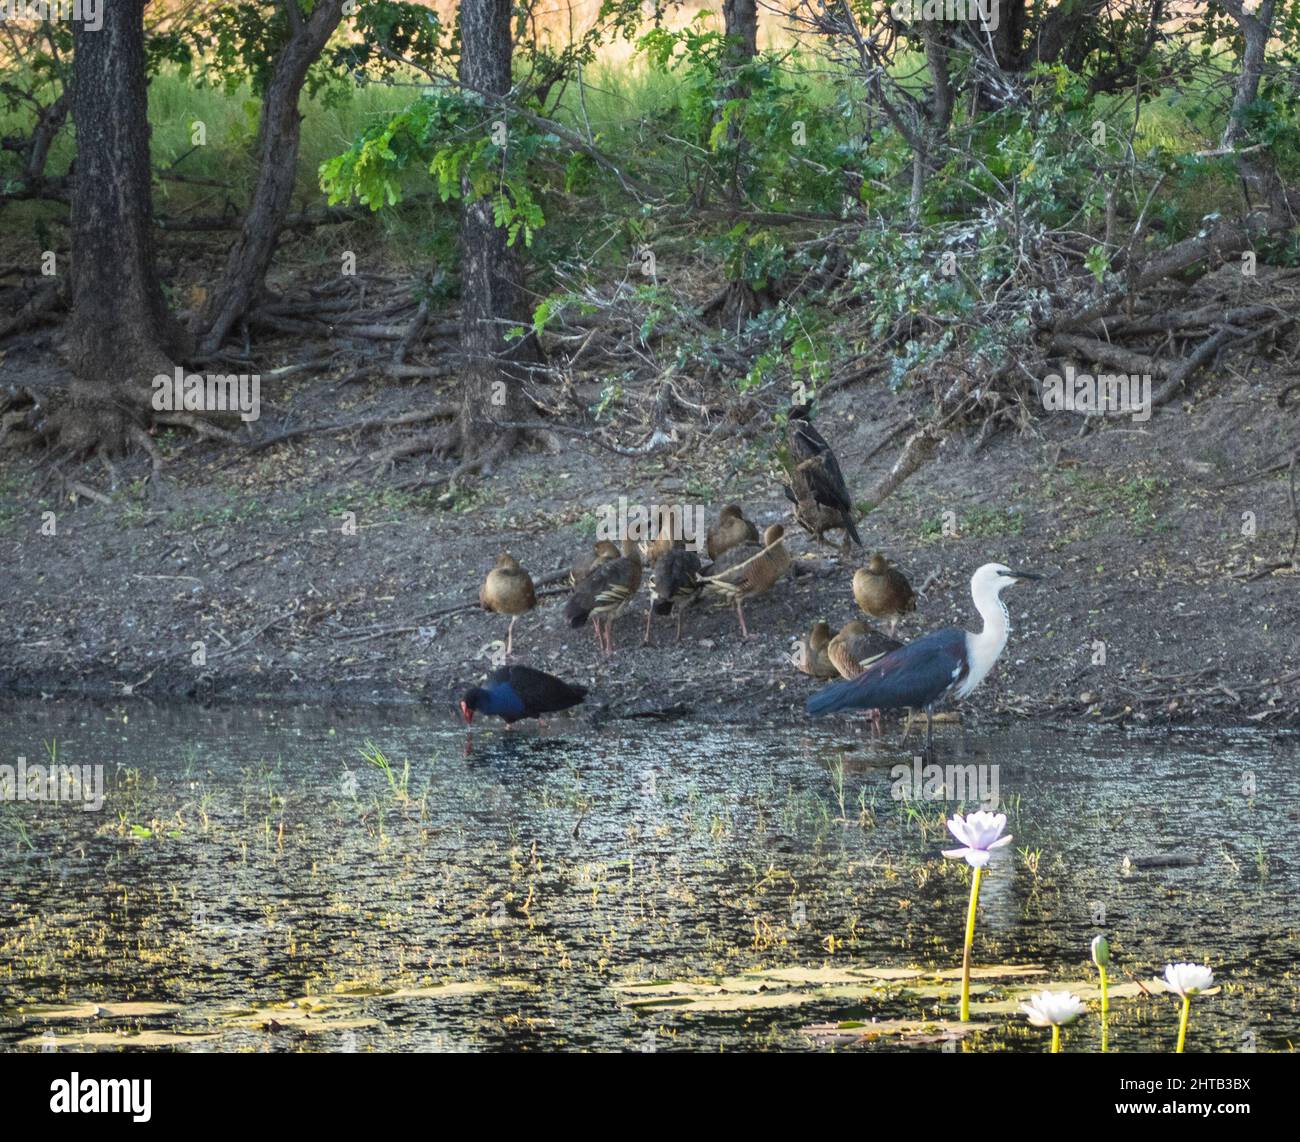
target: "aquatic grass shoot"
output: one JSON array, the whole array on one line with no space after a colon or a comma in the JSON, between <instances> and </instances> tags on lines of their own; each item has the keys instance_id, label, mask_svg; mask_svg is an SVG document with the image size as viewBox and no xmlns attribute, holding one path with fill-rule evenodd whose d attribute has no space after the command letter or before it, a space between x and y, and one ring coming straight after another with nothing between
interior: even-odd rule
<instances>
[{"instance_id":1,"label":"aquatic grass shoot","mask_svg":"<svg viewBox=\"0 0 1300 1142\"><path fill-rule=\"evenodd\" d=\"M397 774L388 758L372 741L367 740L359 752L363 760L379 769L385 777L392 793L398 801L405 802L409 800L408 794L410 775L410 759L404 760L400 778Z\"/></svg>"},{"instance_id":2,"label":"aquatic grass shoot","mask_svg":"<svg viewBox=\"0 0 1300 1142\"><path fill-rule=\"evenodd\" d=\"M1002 835L1006 824L1006 814L995 814L981 810L963 817L958 812L947 823L949 830L962 843L962 847L943 851L944 856L951 859L965 859L974 870L972 879L964 941L960 1018L963 1023L969 1020L971 958L980 885L983 870L990 860L991 851L1009 844L1013 838L1010 834Z\"/></svg>"}]
</instances>

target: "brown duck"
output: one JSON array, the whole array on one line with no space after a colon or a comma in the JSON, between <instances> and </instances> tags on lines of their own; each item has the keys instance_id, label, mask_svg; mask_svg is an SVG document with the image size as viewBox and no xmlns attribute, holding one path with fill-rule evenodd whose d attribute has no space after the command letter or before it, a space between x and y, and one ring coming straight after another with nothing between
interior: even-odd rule
<instances>
[{"instance_id":1,"label":"brown duck","mask_svg":"<svg viewBox=\"0 0 1300 1142\"><path fill-rule=\"evenodd\" d=\"M731 503L722 509L718 523L706 532L706 553L710 560L716 560L729 551L743 544L759 544L759 536L755 525L746 519L740 506Z\"/></svg>"},{"instance_id":2,"label":"brown duck","mask_svg":"<svg viewBox=\"0 0 1300 1142\"><path fill-rule=\"evenodd\" d=\"M706 589L730 601L734 600L743 638L749 638L743 611L743 601L768 592L791 567L791 558L783 543L784 529L779 525L771 525L765 530L763 547L747 544L729 550L709 568L710 573L704 580Z\"/></svg>"},{"instance_id":3,"label":"brown duck","mask_svg":"<svg viewBox=\"0 0 1300 1142\"><path fill-rule=\"evenodd\" d=\"M657 559L653 566L651 582L651 605L648 610L646 628L643 643L648 644L652 617L656 614L668 615L676 608L677 616L676 641L680 642L683 611L698 599L703 589L701 574L701 560L696 552L687 550L684 539L677 539L671 548Z\"/></svg>"},{"instance_id":4,"label":"brown duck","mask_svg":"<svg viewBox=\"0 0 1300 1142\"><path fill-rule=\"evenodd\" d=\"M580 628L591 618L599 646L605 654L612 653L612 622L639 590L642 576L642 564L639 548L633 540L624 540L620 557L605 561L594 567L587 576L576 584L565 605L564 615L571 627ZM603 639L601 622L605 621Z\"/></svg>"},{"instance_id":5,"label":"brown duck","mask_svg":"<svg viewBox=\"0 0 1300 1142\"><path fill-rule=\"evenodd\" d=\"M810 632L799 639L795 654L793 659L797 669L813 677L822 679L839 678L839 673L827 654L827 648L833 638L827 621L817 621Z\"/></svg>"},{"instance_id":6,"label":"brown duck","mask_svg":"<svg viewBox=\"0 0 1300 1142\"><path fill-rule=\"evenodd\" d=\"M828 646L827 656L844 679L857 678L866 668L884 655L900 648L903 644L889 637L859 621L853 621L846 624ZM881 717L879 709L867 709L866 714L871 720L874 733L880 734Z\"/></svg>"},{"instance_id":7,"label":"brown duck","mask_svg":"<svg viewBox=\"0 0 1300 1142\"><path fill-rule=\"evenodd\" d=\"M507 637L506 654L511 654L513 627L519 615L532 609L537 605L534 585L528 572L524 570L513 556L506 552L501 554L483 582L480 592L480 603L483 609L499 614L511 616Z\"/></svg>"},{"instance_id":8,"label":"brown duck","mask_svg":"<svg viewBox=\"0 0 1300 1142\"><path fill-rule=\"evenodd\" d=\"M597 566L602 563L619 558L620 554L619 546L608 540L601 540L594 544L591 553L579 556L572 566L570 578L571 584L576 584L584 578Z\"/></svg>"},{"instance_id":9,"label":"brown duck","mask_svg":"<svg viewBox=\"0 0 1300 1142\"><path fill-rule=\"evenodd\" d=\"M915 593L904 575L889 564L883 555L877 553L872 556L866 568L857 570L853 577L852 587L854 598L863 611L874 618L890 622L890 635L894 633L899 619L903 614L917 609Z\"/></svg>"},{"instance_id":10,"label":"brown duck","mask_svg":"<svg viewBox=\"0 0 1300 1142\"><path fill-rule=\"evenodd\" d=\"M677 516L673 509L661 506L656 508L653 536L646 545L643 552L643 559L645 564L653 567L657 561L676 546L675 536L679 535Z\"/></svg>"},{"instance_id":11,"label":"brown duck","mask_svg":"<svg viewBox=\"0 0 1300 1142\"><path fill-rule=\"evenodd\" d=\"M857 677L872 662L886 654L901 647L902 643L881 633L862 622L854 620L846 624L827 646L827 657L840 676L846 679Z\"/></svg>"}]
</instances>

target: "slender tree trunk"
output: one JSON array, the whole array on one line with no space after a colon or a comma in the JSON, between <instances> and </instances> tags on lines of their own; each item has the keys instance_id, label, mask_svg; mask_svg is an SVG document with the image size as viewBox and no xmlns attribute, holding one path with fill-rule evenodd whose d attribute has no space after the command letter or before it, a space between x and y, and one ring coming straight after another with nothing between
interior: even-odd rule
<instances>
[{"instance_id":1,"label":"slender tree trunk","mask_svg":"<svg viewBox=\"0 0 1300 1142\"><path fill-rule=\"evenodd\" d=\"M78 452L97 446L113 452L124 448L132 425L143 422L153 376L171 371L173 357L182 349L180 332L170 318L157 275L152 227L151 180L143 20L145 0L116 0L103 6L102 28L92 32L75 22L72 102L77 148L71 215L73 262L71 276L72 311L68 337L69 362L76 379L69 404L55 416L60 443Z\"/></svg>"},{"instance_id":2,"label":"slender tree trunk","mask_svg":"<svg viewBox=\"0 0 1300 1142\"><path fill-rule=\"evenodd\" d=\"M910 204L910 216L914 223L918 218L927 173L936 166L936 158L947 137L955 106L955 93L950 72L946 29L940 22L928 21L923 25L922 32L925 53L932 91L928 125L922 127L920 144L915 148L913 160L913 175Z\"/></svg>"},{"instance_id":3,"label":"slender tree trunk","mask_svg":"<svg viewBox=\"0 0 1300 1142\"><path fill-rule=\"evenodd\" d=\"M1239 26L1245 45L1240 71L1236 81L1233 100L1227 124L1220 144L1226 148L1235 147L1244 135L1243 119L1247 109L1256 100L1264 67L1267 44L1274 16L1275 0L1262 0L1254 14L1247 13L1241 0L1224 0L1224 6Z\"/></svg>"},{"instance_id":4,"label":"slender tree trunk","mask_svg":"<svg viewBox=\"0 0 1300 1142\"><path fill-rule=\"evenodd\" d=\"M737 74L753 61L757 53L757 13L756 0L723 0L724 33L727 43L722 70L726 79L722 95L728 101L748 99L751 87ZM727 141L736 148L727 195L733 203L740 201L740 181L743 162L743 147L740 143L740 124L734 112L727 126Z\"/></svg>"},{"instance_id":5,"label":"slender tree trunk","mask_svg":"<svg viewBox=\"0 0 1300 1142\"><path fill-rule=\"evenodd\" d=\"M50 150L66 121L72 105L72 92L66 86L55 100L40 110L31 135L26 144L23 162L23 179L31 184L43 182Z\"/></svg>"},{"instance_id":6,"label":"slender tree trunk","mask_svg":"<svg viewBox=\"0 0 1300 1142\"><path fill-rule=\"evenodd\" d=\"M516 430L498 427L500 422L517 422L526 418L526 402L521 385L528 372L522 366L539 359L535 338L530 336L512 341L506 336L512 321L528 325L520 251L508 245L506 231L495 224L490 198L464 202L461 215L462 349L465 365L461 412L458 422L458 447L464 460L505 453L518 439ZM511 0L462 0L460 11L461 49L458 77L467 88L496 95L508 95L512 82ZM489 123L505 119L506 112L488 105Z\"/></svg>"},{"instance_id":7,"label":"slender tree trunk","mask_svg":"<svg viewBox=\"0 0 1300 1142\"><path fill-rule=\"evenodd\" d=\"M723 0L722 9L724 20L724 32L727 40L726 69L730 72L734 72L750 64L757 54L757 0ZM743 98L749 91L741 84L733 84L727 88L727 98Z\"/></svg>"},{"instance_id":8,"label":"slender tree trunk","mask_svg":"<svg viewBox=\"0 0 1300 1142\"><path fill-rule=\"evenodd\" d=\"M1244 115L1257 97L1265 66L1267 46L1272 30L1276 8L1275 0L1261 0L1253 14L1246 12L1241 0L1224 0L1224 6L1240 28L1245 45L1228 120L1221 141L1222 147L1236 149L1245 138ZM1294 225L1295 221L1286 189L1270 154L1245 151L1237 154L1237 168L1253 208L1262 207L1268 211L1271 226Z\"/></svg>"},{"instance_id":9,"label":"slender tree trunk","mask_svg":"<svg viewBox=\"0 0 1300 1142\"><path fill-rule=\"evenodd\" d=\"M231 327L248 311L262 291L291 202L296 177L301 121L298 104L308 69L317 60L341 19L344 0L320 0L308 18L303 15L296 0L282 0L290 22L291 36L276 61L264 97L259 125L258 176L239 237L229 253L223 276L192 325L196 336L200 336L199 355L209 356L217 352Z\"/></svg>"}]
</instances>

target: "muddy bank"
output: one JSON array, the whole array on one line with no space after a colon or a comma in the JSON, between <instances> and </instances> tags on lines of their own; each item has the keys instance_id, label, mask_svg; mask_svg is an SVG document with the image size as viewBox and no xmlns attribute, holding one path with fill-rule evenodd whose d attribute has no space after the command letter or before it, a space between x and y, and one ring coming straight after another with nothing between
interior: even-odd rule
<instances>
[{"instance_id":1,"label":"muddy bank","mask_svg":"<svg viewBox=\"0 0 1300 1142\"><path fill-rule=\"evenodd\" d=\"M69 494L29 459L5 455L0 472L0 563L4 571L0 688L5 693L218 701L430 702L453 715L455 697L484 673L507 623L475 606L478 586L497 552L508 547L539 580L557 575L592 541L598 510L618 501L704 505L709 515L735 499L757 523L786 522L799 572L746 609L754 639L741 641L734 612L708 602L687 613L682 644L673 645L671 619L656 623L652 646L642 647L647 589L615 624L615 656L601 661L591 633L564 625L560 582L542 587L539 607L515 627L516 658L593 688L582 718L646 716L778 722L803 719L802 701L816 684L789 666L790 640L821 616L838 625L856 616L849 580L862 555L844 558L795 531L776 476L768 421L757 419L696 434L679 451L625 459L578 442L521 454L483 483L451 493L394 490L394 479L366 461L376 439L311 435L247 456L188 436L159 437L167 462L165 491L148 486L146 460L125 462L105 503ZM1012 640L994 676L966 707L968 715L1051 716L1083 722L1292 725L1300 721L1300 639L1295 572L1285 565L1297 525L1285 470L1267 471L1288 447L1278 426L1277 378L1253 374L1212 386L1144 423L1112 418L1090 433L1077 413L1052 414L979 447L958 436L860 525L868 550L884 550L926 594L900 637L952 624L977 625L966 582L975 566L994 559L1044 572L1046 580L1011 592ZM905 400L848 388L829 397L819 419L855 492L872 487L897 453L880 444L911 417ZM338 399L329 382L305 383L272 395L288 423ZM356 415L407 406L410 395L379 388L356 396Z\"/></svg>"}]
</instances>

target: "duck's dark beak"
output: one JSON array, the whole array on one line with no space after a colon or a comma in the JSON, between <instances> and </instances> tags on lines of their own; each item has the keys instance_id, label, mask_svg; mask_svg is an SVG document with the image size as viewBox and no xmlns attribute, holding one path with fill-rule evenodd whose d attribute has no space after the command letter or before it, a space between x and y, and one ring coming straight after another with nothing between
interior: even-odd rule
<instances>
[{"instance_id":1,"label":"duck's dark beak","mask_svg":"<svg viewBox=\"0 0 1300 1142\"><path fill-rule=\"evenodd\" d=\"M460 704L460 708L466 724L472 724L473 716L473 711L463 699Z\"/></svg>"}]
</instances>

